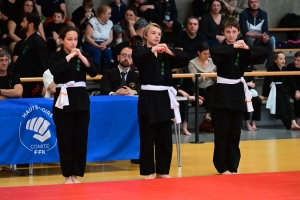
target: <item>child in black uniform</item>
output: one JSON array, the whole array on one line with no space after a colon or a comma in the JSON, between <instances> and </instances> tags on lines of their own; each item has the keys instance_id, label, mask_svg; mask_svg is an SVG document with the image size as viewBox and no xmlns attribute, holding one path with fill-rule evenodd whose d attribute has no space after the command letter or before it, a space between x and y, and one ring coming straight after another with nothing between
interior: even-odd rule
<instances>
[{"instance_id":1,"label":"child in black uniform","mask_svg":"<svg viewBox=\"0 0 300 200\"><path fill-rule=\"evenodd\" d=\"M56 130L62 173L66 179L65 183L79 183L77 176L83 176L86 164L88 130L90 115L90 102L87 90L86 89L86 73L93 77L98 74L98 67L96 63L94 63L87 53L83 52L76 48L78 37L78 32L76 28L70 26L66 26L60 31L59 35L62 45L63 45L60 51L52 54L49 60L49 69L54 77L54 81L58 86L54 95L53 112L53 118L56 126Z\"/></svg>"},{"instance_id":2,"label":"child in black uniform","mask_svg":"<svg viewBox=\"0 0 300 200\"><path fill-rule=\"evenodd\" d=\"M140 174L148 176L144 179L154 179L154 173L156 173L156 178L170 178L169 173L172 156L172 120L175 112L176 123L180 123L180 116L178 108L178 104L175 98L176 94L176 90L171 86L172 82L171 59L178 62L181 61L188 61L188 54L178 49L170 50L166 44L159 44L161 37L161 28L159 25L152 23L145 28L144 34L144 38L146 42L146 48L141 48L133 52L133 63L138 69L140 76L140 81L142 85L138 102L139 127L140 131ZM154 155L154 145L155 147L155 157ZM155 165L154 159L155 158L156 163Z\"/></svg>"},{"instance_id":3,"label":"child in black uniform","mask_svg":"<svg viewBox=\"0 0 300 200\"><path fill-rule=\"evenodd\" d=\"M246 110L245 101L246 101L248 113L253 111L251 100L251 96L243 77L245 67L254 64L263 63L268 55L268 51L266 48L258 46L247 46L243 40L236 41L237 37L240 32L240 28L238 22L233 18L229 18L224 21L222 25L222 30L226 40L221 44L210 48L210 52L214 63L217 67L217 83L215 87L214 120L215 139L214 144L215 144L213 160L214 165L220 174L226 174L237 173L237 171L240 159L240 151L239 146L243 116Z\"/></svg>"}]
</instances>

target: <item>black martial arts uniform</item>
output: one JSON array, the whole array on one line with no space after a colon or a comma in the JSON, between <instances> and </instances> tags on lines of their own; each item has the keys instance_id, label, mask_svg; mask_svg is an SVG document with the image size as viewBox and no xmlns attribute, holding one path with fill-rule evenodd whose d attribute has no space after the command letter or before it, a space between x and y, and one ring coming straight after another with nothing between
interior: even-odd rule
<instances>
[{"instance_id":1,"label":"black martial arts uniform","mask_svg":"<svg viewBox=\"0 0 300 200\"><path fill-rule=\"evenodd\" d=\"M174 112L170 107L170 99L167 90L163 91L157 91L141 90L139 96L138 107L140 138L140 175L148 175L156 173L159 174L169 174L172 155L172 126L173 122L170 120L174 118ZM140 76L140 81L142 85L172 86L172 76L170 60L185 61L188 57L187 53L177 49L172 50L175 55L175 58L165 53L159 54L158 52L157 58L154 53L152 53L151 48L142 48L138 50L134 50L133 55L133 63L138 69ZM154 161L154 144L155 146L155 157L156 165Z\"/></svg>"},{"instance_id":2,"label":"black martial arts uniform","mask_svg":"<svg viewBox=\"0 0 300 200\"><path fill-rule=\"evenodd\" d=\"M20 41L16 44L18 51L13 54L19 56L13 66L13 72L17 74L22 78L33 77L42 77L44 72L48 69L47 63L48 59L48 52L46 43L42 37L36 32L31 35L25 40ZM25 98L38 97L42 97L43 82L22 82L23 89L23 93L22 97Z\"/></svg>"},{"instance_id":3,"label":"black martial arts uniform","mask_svg":"<svg viewBox=\"0 0 300 200\"><path fill-rule=\"evenodd\" d=\"M261 109L262 101L260 97L258 96L254 97L253 96L251 100L252 102L253 108L254 110L252 114L251 120L260 121L261 119ZM253 81L254 83L254 77L250 76L246 76L248 77L244 77L246 82L247 83ZM250 112L245 112L244 115L244 120L250 120ZM252 72L251 66L247 66L245 69L245 72ZM253 89L249 87L248 87L248 89Z\"/></svg>"},{"instance_id":4,"label":"black martial arts uniform","mask_svg":"<svg viewBox=\"0 0 300 200\"><path fill-rule=\"evenodd\" d=\"M296 100L295 97L295 93L297 90L300 91L300 76L298 75L294 75L296 76L290 76L289 79L289 83L290 95L291 97L294 101L294 112L296 117L299 118L300 118L300 100ZM287 71L300 71L300 68L295 67L294 63L291 63L287 65Z\"/></svg>"},{"instance_id":5,"label":"black martial arts uniform","mask_svg":"<svg viewBox=\"0 0 300 200\"><path fill-rule=\"evenodd\" d=\"M58 144L58 148L60 156L60 161L63 177L69 177L73 175L78 176L83 176L86 164L88 130L90 115L89 108L90 110L90 101L86 87L75 87L67 88L67 90L69 101L69 105L65 106L61 109L54 107L60 92L60 88L58 87L54 96L53 107L53 117L56 127L56 131ZM82 53L90 63L90 67L86 67L78 57L73 57L68 63L66 59L67 54L62 47L61 50L52 54L49 59L49 68L54 78L54 82L57 84L62 84L71 81L79 82L80 81L86 81L86 73L88 73L92 78L98 74L98 65L89 57L87 53L83 52Z\"/></svg>"},{"instance_id":6,"label":"black martial arts uniform","mask_svg":"<svg viewBox=\"0 0 300 200\"><path fill-rule=\"evenodd\" d=\"M243 83L240 82L236 84L224 84L218 83L215 85L214 122L213 120L215 137L214 144L215 144L213 160L214 165L218 172L222 173L226 171L237 172L240 159L240 151L239 146L241 131L241 126L243 118L243 115L246 110L245 96ZM257 46L249 46L250 50L238 49L234 48L232 44L227 44L225 40L221 45L217 45L211 48L210 49L211 56L214 63L217 67L217 76L228 79L241 79L244 74L244 68L249 65L263 63L268 55L268 51L266 48Z\"/></svg>"},{"instance_id":7,"label":"black martial arts uniform","mask_svg":"<svg viewBox=\"0 0 300 200\"><path fill-rule=\"evenodd\" d=\"M286 129L290 129L292 124L292 122L291 121L295 119L295 115L290 101L289 85L289 78L291 77L281 76L266 76L264 80L263 88L263 92L262 94L264 97L268 97L269 95L270 90L270 86L272 82L282 82L282 84L276 84L276 117L278 117L282 121L286 128ZM275 66L270 66L267 71L280 71L279 67L277 65ZM282 71L287 71L286 67L282 67Z\"/></svg>"},{"instance_id":8,"label":"black martial arts uniform","mask_svg":"<svg viewBox=\"0 0 300 200\"><path fill-rule=\"evenodd\" d=\"M119 68L118 67L116 68L112 68L108 70L105 71L102 78L101 77L100 90L100 94L107 95L111 92L115 92L122 87L123 87ZM127 74L126 81L126 86L127 86L132 90L136 90L138 94L140 90L139 75L139 74L130 69Z\"/></svg>"}]
</instances>

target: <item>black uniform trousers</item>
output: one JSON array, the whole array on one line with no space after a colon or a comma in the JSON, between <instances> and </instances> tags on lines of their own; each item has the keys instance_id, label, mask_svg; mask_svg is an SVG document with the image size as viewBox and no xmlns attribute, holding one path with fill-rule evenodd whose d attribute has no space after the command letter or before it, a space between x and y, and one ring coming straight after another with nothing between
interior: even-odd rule
<instances>
[{"instance_id":1,"label":"black uniform trousers","mask_svg":"<svg viewBox=\"0 0 300 200\"><path fill-rule=\"evenodd\" d=\"M53 117L56 127L56 131L60 161L62 173L64 177L68 177L72 175L79 176L83 176L85 171L87 150L88 129L90 118L90 114L89 110L84 110L66 113L61 109L55 108L53 110Z\"/></svg>"},{"instance_id":2,"label":"black uniform trousers","mask_svg":"<svg viewBox=\"0 0 300 200\"><path fill-rule=\"evenodd\" d=\"M215 137L214 142L215 148L214 146L213 162L215 167L219 173L222 173L228 170L228 171L233 172L237 172L241 155L240 152L239 145L241 133L241 125L243 118L244 112L240 111L233 110L227 109L214 109L214 135Z\"/></svg>"},{"instance_id":3,"label":"black uniform trousers","mask_svg":"<svg viewBox=\"0 0 300 200\"><path fill-rule=\"evenodd\" d=\"M204 97L204 101L203 104L205 108L207 113L211 113L212 115L214 104L215 87L215 85L211 85L206 88L199 88L199 96L200 96Z\"/></svg>"},{"instance_id":4,"label":"black uniform trousers","mask_svg":"<svg viewBox=\"0 0 300 200\"><path fill-rule=\"evenodd\" d=\"M262 101L259 96L255 97L252 97L252 103L254 111L253 110L252 116L252 120L259 121L261 120L261 109ZM245 120L250 120L250 112L245 112L244 115L244 120L247 121Z\"/></svg>"},{"instance_id":5,"label":"black uniform trousers","mask_svg":"<svg viewBox=\"0 0 300 200\"><path fill-rule=\"evenodd\" d=\"M296 100L295 97L296 96L291 96L294 102L294 112L296 117L299 118L300 118L300 100Z\"/></svg>"},{"instance_id":6,"label":"black uniform trousers","mask_svg":"<svg viewBox=\"0 0 300 200\"><path fill-rule=\"evenodd\" d=\"M173 146L172 141L172 126L173 122L171 120L150 124L149 125L149 120L148 116L139 116L140 143L140 175L148 175L156 173L159 174L169 174L170 167L172 156L172 150Z\"/></svg>"},{"instance_id":7,"label":"black uniform trousers","mask_svg":"<svg viewBox=\"0 0 300 200\"><path fill-rule=\"evenodd\" d=\"M281 94L277 92L276 95L276 117L278 117L283 123L286 128L286 129L290 129L291 127L292 122L291 121L295 119L295 115L290 100L290 96L288 95Z\"/></svg>"},{"instance_id":8,"label":"black uniform trousers","mask_svg":"<svg viewBox=\"0 0 300 200\"><path fill-rule=\"evenodd\" d=\"M182 122L187 121L188 123L188 115L189 109L189 105L188 101L179 101L179 107L181 118L181 120Z\"/></svg>"}]
</instances>

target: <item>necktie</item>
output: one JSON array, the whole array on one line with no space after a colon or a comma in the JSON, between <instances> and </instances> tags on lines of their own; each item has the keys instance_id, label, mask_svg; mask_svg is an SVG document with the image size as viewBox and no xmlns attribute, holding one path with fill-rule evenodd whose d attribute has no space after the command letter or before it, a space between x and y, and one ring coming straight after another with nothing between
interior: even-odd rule
<instances>
[{"instance_id":1,"label":"necktie","mask_svg":"<svg viewBox=\"0 0 300 200\"><path fill-rule=\"evenodd\" d=\"M122 86L126 86L126 83L125 76L127 73L128 72L121 72Z\"/></svg>"}]
</instances>

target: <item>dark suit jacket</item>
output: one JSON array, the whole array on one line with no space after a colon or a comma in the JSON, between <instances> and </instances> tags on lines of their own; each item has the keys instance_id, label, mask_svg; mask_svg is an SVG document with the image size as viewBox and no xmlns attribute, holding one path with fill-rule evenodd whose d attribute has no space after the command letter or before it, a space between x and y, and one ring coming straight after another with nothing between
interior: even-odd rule
<instances>
[{"instance_id":1,"label":"dark suit jacket","mask_svg":"<svg viewBox=\"0 0 300 200\"><path fill-rule=\"evenodd\" d=\"M103 95L107 95L111 92L115 92L116 91L120 88L122 87L121 82L120 72L118 67L114 68L112 68L108 70L105 71L101 80L100 87L100 93ZM126 85L133 90L136 90L138 94L140 90L139 76L140 75L135 72L131 70L129 70L126 80Z\"/></svg>"}]
</instances>

